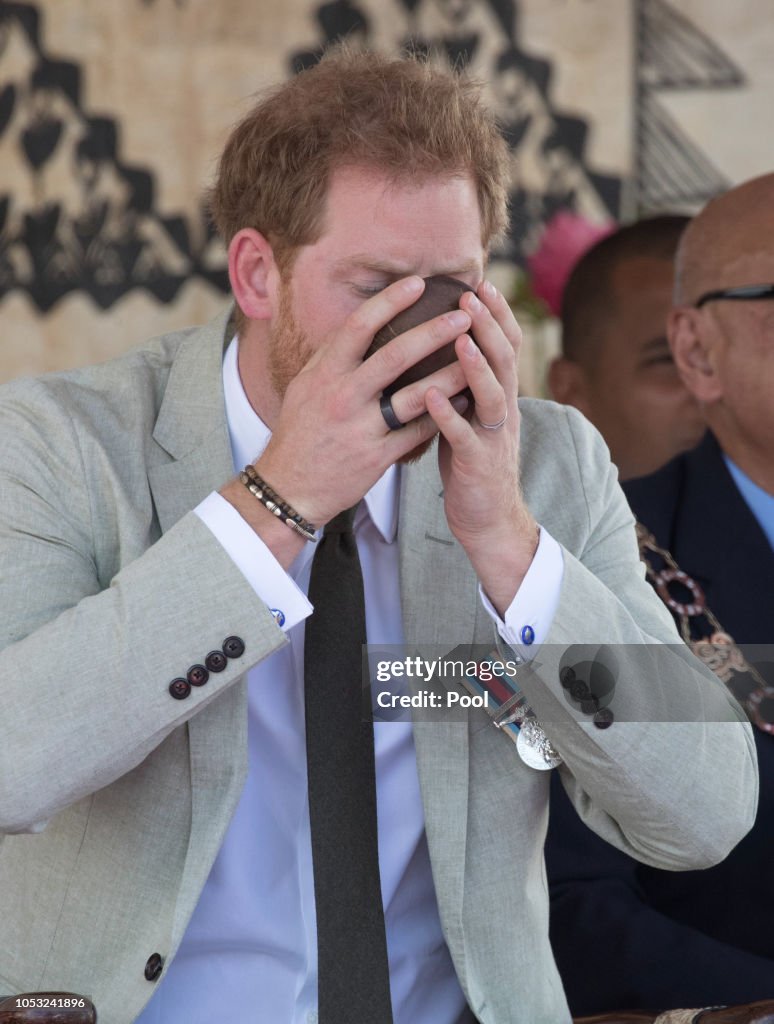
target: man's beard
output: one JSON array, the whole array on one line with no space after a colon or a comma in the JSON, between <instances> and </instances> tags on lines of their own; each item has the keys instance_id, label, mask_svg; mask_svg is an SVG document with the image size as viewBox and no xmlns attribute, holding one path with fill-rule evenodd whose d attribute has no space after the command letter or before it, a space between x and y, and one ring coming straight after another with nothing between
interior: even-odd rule
<instances>
[{"instance_id":1,"label":"man's beard","mask_svg":"<svg viewBox=\"0 0 774 1024\"><path fill-rule=\"evenodd\" d=\"M313 355L314 349L306 333L302 331L293 314L290 283L282 280L277 324L270 337L268 364L272 386L277 396L283 400L289 385Z\"/></svg>"},{"instance_id":2,"label":"man's beard","mask_svg":"<svg viewBox=\"0 0 774 1024\"><path fill-rule=\"evenodd\" d=\"M293 313L290 282L282 280L277 325L273 331L269 340L268 368L273 389L280 399L284 399L288 386L311 358L315 349L307 334L301 329ZM397 460L399 463L410 464L419 460L433 444L435 437L422 442Z\"/></svg>"}]
</instances>

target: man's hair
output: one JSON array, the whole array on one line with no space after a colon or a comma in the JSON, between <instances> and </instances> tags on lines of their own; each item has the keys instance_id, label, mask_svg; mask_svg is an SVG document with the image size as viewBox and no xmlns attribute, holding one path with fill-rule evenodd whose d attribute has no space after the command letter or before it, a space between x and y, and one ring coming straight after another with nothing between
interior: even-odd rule
<instances>
[{"instance_id":1,"label":"man's hair","mask_svg":"<svg viewBox=\"0 0 774 1024\"><path fill-rule=\"evenodd\" d=\"M343 45L327 53L317 65L268 92L232 132L221 157L217 177L208 199L216 226L227 245L241 228L252 227L268 237L283 268L288 265L297 246L314 243L322 232L325 201L332 171L347 164L375 167L397 182L428 176L470 174L476 186L482 222L482 243L486 249L503 233L507 222L508 151L493 114L484 104L479 85L454 71L439 68L416 56L399 58L352 50Z\"/></svg>"},{"instance_id":2,"label":"man's hair","mask_svg":"<svg viewBox=\"0 0 774 1024\"><path fill-rule=\"evenodd\" d=\"M690 221L687 215L666 214L644 219L621 228L599 241L583 255L570 274L563 294L561 311L563 355L578 363L588 363L600 332L600 325L615 309L619 301L614 284L616 268L628 260L643 256L672 261L681 235Z\"/></svg>"}]
</instances>

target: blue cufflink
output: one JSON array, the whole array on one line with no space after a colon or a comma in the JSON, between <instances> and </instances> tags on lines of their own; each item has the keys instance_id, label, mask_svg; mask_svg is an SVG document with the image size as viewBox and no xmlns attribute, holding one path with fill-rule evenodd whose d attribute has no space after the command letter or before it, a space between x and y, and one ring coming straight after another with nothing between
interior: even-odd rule
<instances>
[{"instance_id":1,"label":"blue cufflink","mask_svg":"<svg viewBox=\"0 0 774 1024\"><path fill-rule=\"evenodd\" d=\"M280 609L272 608L270 611L276 622L279 627L283 626L286 620L284 613Z\"/></svg>"},{"instance_id":2,"label":"blue cufflink","mask_svg":"<svg viewBox=\"0 0 774 1024\"><path fill-rule=\"evenodd\" d=\"M521 642L525 645L530 645L534 642L535 636L534 630L531 626L527 625L521 628L520 635Z\"/></svg>"}]
</instances>

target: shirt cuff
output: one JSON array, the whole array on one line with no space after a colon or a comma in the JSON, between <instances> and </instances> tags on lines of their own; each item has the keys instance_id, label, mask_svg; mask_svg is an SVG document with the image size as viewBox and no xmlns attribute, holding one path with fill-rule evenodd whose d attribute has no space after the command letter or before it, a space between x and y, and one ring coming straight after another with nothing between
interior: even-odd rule
<instances>
[{"instance_id":1,"label":"shirt cuff","mask_svg":"<svg viewBox=\"0 0 774 1024\"><path fill-rule=\"evenodd\" d=\"M257 595L268 607L279 626L286 632L310 615L313 609L307 598L275 558L271 551L231 504L219 493L212 491L193 511L210 530L242 573Z\"/></svg>"},{"instance_id":2,"label":"shirt cuff","mask_svg":"<svg viewBox=\"0 0 774 1024\"><path fill-rule=\"evenodd\" d=\"M563 575L564 564L561 546L544 528L540 527L539 543L531 564L513 600L506 611L504 621L500 617L479 583L479 593L484 607L496 625L500 636L526 661L530 659L535 648L543 643L548 633L558 606Z\"/></svg>"}]
</instances>

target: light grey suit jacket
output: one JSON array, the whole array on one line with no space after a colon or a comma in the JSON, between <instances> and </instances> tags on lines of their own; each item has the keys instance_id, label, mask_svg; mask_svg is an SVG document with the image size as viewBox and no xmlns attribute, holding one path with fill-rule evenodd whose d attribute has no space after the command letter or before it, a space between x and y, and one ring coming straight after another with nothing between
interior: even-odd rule
<instances>
[{"instance_id":1,"label":"light grey suit jacket","mask_svg":"<svg viewBox=\"0 0 774 1024\"><path fill-rule=\"evenodd\" d=\"M154 990L143 971L150 954L173 957L235 808L246 773L246 670L286 642L273 618L192 508L233 474L221 384L221 360L228 319L224 315L207 328L170 335L104 366L10 384L0 392L0 833L0 992L65 989L93 996L102 1024L130 1024ZM578 414L548 402L523 401L523 487L534 516L564 545L564 583L548 646L538 653L542 668L524 678L522 687L564 758L563 780L581 816L603 837L649 864L676 869L701 867L721 859L753 823L757 777L750 729L722 686L684 651L645 671L620 672L613 727L601 731L565 699L557 676L560 652L575 643L633 644L676 641L671 619L642 577L631 519L602 441ZM467 1000L482 1024L557 1024L570 1019L548 942L548 905L542 851L547 818L548 774L527 768L507 738L475 710L466 722L415 723L416 746L431 861L445 936ZM399 539L404 626L408 645L492 644L492 624L477 598L477 580L445 521L437 463L432 453L406 474L400 513ZM167 685L233 633L245 639L246 653L185 700L172 700ZM685 705L706 722L658 722L684 718Z\"/></svg>"}]
</instances>

